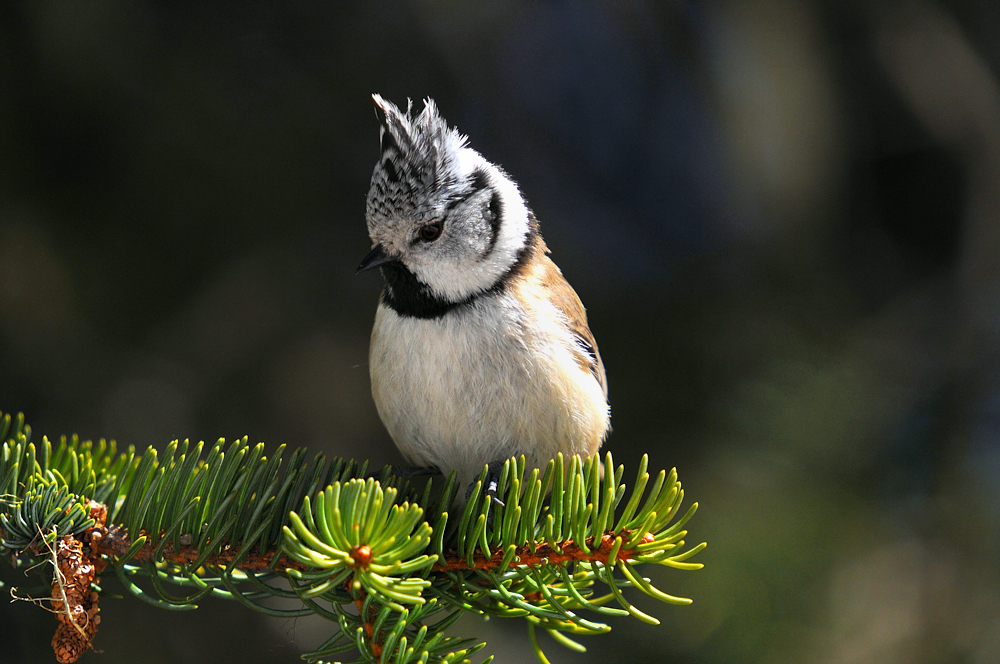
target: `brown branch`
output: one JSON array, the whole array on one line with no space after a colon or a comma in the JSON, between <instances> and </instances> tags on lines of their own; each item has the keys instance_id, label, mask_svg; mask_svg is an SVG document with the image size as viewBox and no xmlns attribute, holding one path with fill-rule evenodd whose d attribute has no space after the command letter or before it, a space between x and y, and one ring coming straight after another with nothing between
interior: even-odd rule
<instances>
[{"instance_id":1,"label":"brown branch","mask_svg":"<svg viewBox=\"0 0 1000 664\"><path fill-rule=\"evenodd\" d=\"M160 557L156 558L156 551L160 544L150 538L129 561L130 563L157 562L168 562L179 566L188 565L199 559L200 553L198 548L189 544L177 546L170 542L165 546ZM123 529L112 526L111 528L95 528L88 532L92 552L113 560L123 557L133 543L128 533ZM250 551L234 566L245 572L259 573L292 569L304 571L309 568L305 565L282 556L275 562L276 553L270 552L262 554L257 551ZM211 555L202 563L206 568L232 568L241 547L233 544L223 543L218 552Z\"/></svg>"},{"instance_id":2,"label":"brown branch","mask_svg":"<svg viewBox=\"0 0 1000 664\"><path fill-rule=\"evenodd\" d=\"M528 545L520 546L513 559L520 565L560 564L577 561L593 561L607 563L616 538L620 536L625 539L631 535L630 531L604 533L596 547L597 535L587 538L587 550L571 540L561 542L558 548L546 543L537 546L533 552ZM96 526L85 534L91 547L92 553L114 559L122 557L133 543L125 530L114 527L105 527ZM169 542L158 559L154 556L159 544L149 541L141 548L129 562L166 562L178 565L187 565L197 560L200 554L197 548L189 544L178 547ZM257 573L272 571L279 573L288 569L307 571L309 566L283 556L274 564L275 553L260 553L255 551L246 553L234 566L243 571ZM455 551L445 552L445 563L432 566L432 571L445 572L478 569L488 569L498 567L504 556L499 549L489 559L479 551L475 552L472 565ZM202 564L210 568L232 568L240 547L224 543L218 552L209 556ZM366 544L349 552L357 568L366 569L371 560L371 550ZM636 553L634 548L620 548L616 559L632 561ZM653 536L647 532L642 541L650 542Z\"/></svg>"},{"instance_id":3,"label":"brown branch","mask_svg":"<svg viewBox=\"0 0 1000 664\"><path fill-rule=\"evenodd\" d=\"M58 561L53 590L52 604L60 619L53 645L59 663L73 663L90 648L100 620L96 593L90 590L91 583L109 562L121 559L132 546L133 540L123 528L106 525L107 509L92 501L90 515L96 524L78 537L67 536L58 541L56 555ZM572 540L563 541L556 547L544 542L533 549L528 545L519 546L513 558L515 565L528 566L584 561L608 563L616 537L628 538L632 533L623 530L586 538L586 549ZM216 543L218 549L201 563L205 568L236 569L250 573L274 572L283 575L289 570L308 571L308 566L273 552L251 551L236 561L241 546L235 543ZM169 541L159 556L155 556L160 544L151 537L128 562L133 563L152 563L165 562L180 566L190 565L200 558L200 551L190 543L190 534L180 537L179 546ZM499 550L488 558L477 550L471 565L455 551L445 552L445 562L436 564L431 568L434 573L498 568L503 559L503 552ZM364 629L376 658L381 656L384 646L376 641L371 611L364 615L365 590L361 590L355 600ZM372 561L372 551L366 544L349 551L356 569L366 569ZM620 548L616 560L633 561L636 555L636 548ZM646 533L641 541L649 543L654 535Z\"/></svg>"},{"instance_id":4,"label":"brown branch","mask_svg":"<svg viewBox=\"0 0 1000 664\"><path fill-rule=\"evenodd\" d=\"M571 540L562 541L558 548L544 542L533 551L529 545L519 547L513 559L520 565L531 566L543 564L558 564L577 561L593 561L607 563L616 538L620 536L625 539L631 534L628 530L620 533L606 532L600 539L600 544L595 547L597 536L586 538L587 550ZM445 572L476 569L488 569L498 567L504 558L503 551L498 550L488 559L479 550L474 553L472 566L469 565L465 557L460 557L454 552L448 552L445 557L447 562L435 564L432 570ZM620 548L616 557L617 560L632 561L636 553L634 548ZM643 543L652 541L653 535L648 533L643 536Z\"/></svg>"}]
</instances>

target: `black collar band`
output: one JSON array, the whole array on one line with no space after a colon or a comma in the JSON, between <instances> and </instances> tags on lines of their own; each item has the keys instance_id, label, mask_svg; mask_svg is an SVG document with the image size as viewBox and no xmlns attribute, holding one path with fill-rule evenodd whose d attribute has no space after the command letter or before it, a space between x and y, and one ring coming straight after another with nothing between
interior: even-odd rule
<instances>
[{"instance_id":1,"label":"black collar band","mask_svg":"<svg viewBox=\"0 0 1000 664\"><path fill-rule=\"evenodd\" d=\"M429 286L421 282L417 278L406 266L398 262L388 262L380 266L386 284L381 302L401 316L425 319L436 319L444 316L454 310L470 306L480 298L504 292L510 280L522 271L527 262L538 247L539 239L536 222L530 225L525 245L518 253L515 261L493 286L487 289L474 293L459 301L450 301L433 294Z\"/></svg>"},{"instance_id":2,"label":"black collar band","mask_svg":"<svg viewBox=\"0 0 1000 664\"><path fill-rule=\"evenodd\" d=\"M419 281L407 267L398 262L385 263L380 268L386 283L382 296L382 302L401 316L428 319L439 318L462 304L448 301L433 294L428 286Z\"/></svg>"}]
</instances>

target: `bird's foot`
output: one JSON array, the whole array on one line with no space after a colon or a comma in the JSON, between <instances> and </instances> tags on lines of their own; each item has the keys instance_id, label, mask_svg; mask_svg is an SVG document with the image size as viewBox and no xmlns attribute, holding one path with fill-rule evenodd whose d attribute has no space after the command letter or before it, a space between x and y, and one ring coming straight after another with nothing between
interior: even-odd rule
<instances>
[{"instance_id":1,"label":"bird's foot","mask_svg":"<svg viewBox=\"0 0 1000 664\"><path fill-rule=\"evenodd\" d=\"M483 486L484 493L492 499L492 502L502 507L506 504L499 498L498 493L499 483L501 475L506 459L489 462L487 465L487 471ZM466 493L466 500L470 496L476 484L480 480L476 479L468 487Z\"/></svg>"}]
</instances>

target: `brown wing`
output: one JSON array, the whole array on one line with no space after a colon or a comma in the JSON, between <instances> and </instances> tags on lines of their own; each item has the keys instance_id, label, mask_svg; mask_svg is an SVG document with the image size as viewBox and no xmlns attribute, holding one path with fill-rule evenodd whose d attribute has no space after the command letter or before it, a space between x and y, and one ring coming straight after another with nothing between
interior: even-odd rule
<instances>
[{"instance_id":1,"label":"brown wing","mask_svg":"<svg viewBox=\"0 0 1000 664\"><path fill-rule=\"evenodd\" d=\"M599 353L596 342L589 328L585 309L580 299L553 261L543 254L538 262L540 268L540 285L549 291L549 300L565 315L571 330L578 340L581 347L585 352L579 360L582 367L589 370L600 383L606 398L608 393L605 369Z\"/></svg>"}]
</instances>

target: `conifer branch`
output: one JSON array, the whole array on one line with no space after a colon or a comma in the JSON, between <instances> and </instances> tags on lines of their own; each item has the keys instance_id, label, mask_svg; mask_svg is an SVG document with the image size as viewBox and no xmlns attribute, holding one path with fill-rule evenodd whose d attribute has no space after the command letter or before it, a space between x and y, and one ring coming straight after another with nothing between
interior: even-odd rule
<instances>
[{"instance_id":1,"label":"conifer branch","mask_svg":"<svg viewBox=\"0 0 1000 664\"><path fill-rule=\"evenodd\" d=\"M500 476L497 503L482 490L483 476L462 505L455 475L417 487L383 469L377 478L367 476L367 464L293 451L284 463L284 445L267 459L262 443L251 447L245 438L228 445L221 440L205 451L204 443L172 442L162 454L150 447L140 456L131 448L119 454L114 443L81 441L75 437L33 444L23 417L0 416L0 545L14 553L11 562L27 564L56 551L52 604L61 620L53 645L59 662L73 662L91 646L100 619L92 581L110 568L138 598L162 608L191 609L208 594L234 599L255 610L279 616L319 615L331 621L331 638L302 658L314 663L353 649L362 662L461 662L481 651L486 644L448 635L449 628L464 612L525 619L538 657L545 662L535 631L540 626L562 645L582 652L583 648L572 636L606 633L612 629L600 619L627 616L658 623L625 599L629 587L669 604L691 603L663 592L638 572L639 565L654 564L688 571L702 566L688 561L706 545L685 548L686 525L698 504L680 514L684 494L674 470L650 476L643 457L630 493L622 482L624 467L597 458L557 457L543 470L526 470L523 458L508 460ZM296 609L275 609L266 603L272 596L299 600ZM604 595L594 594L598 583L608 588Z\"/></svg>"}]
</instances>

